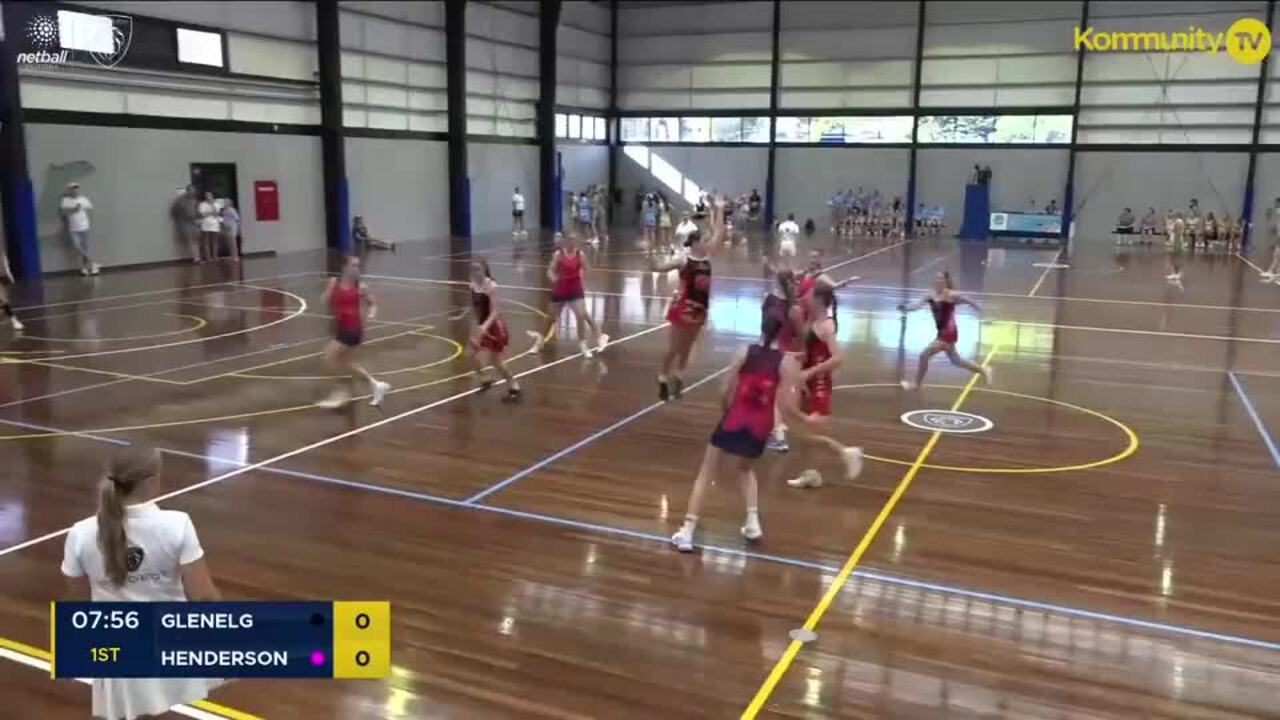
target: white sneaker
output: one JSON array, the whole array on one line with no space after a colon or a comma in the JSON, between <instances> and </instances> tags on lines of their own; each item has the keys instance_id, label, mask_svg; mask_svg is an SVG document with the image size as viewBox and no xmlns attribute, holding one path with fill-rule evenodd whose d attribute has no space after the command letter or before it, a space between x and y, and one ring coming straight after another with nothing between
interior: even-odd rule
<instances>
[{"instance_id":1,"label":"white sneaker","mask_svg":"<svg viewBox=\"0 0 1280 720\"><path fill-rule=\"evenodd\" d=\"M994 368L987 366L982 369L982 374L985 384L989 386L993 383L994 372Z\"/></svg>"},{"instance_id":2,"label":"white sneaker","mask_svg":"<svg viewBox=\"0 0 1280 720\"><path fill-rule=\"evenodd\" d=\"M758 520L758 516L753 516L749 515L746 521L740 530L743 537L749 541L757 541L763 537L763 532Z\"/></svg>"},{"instance_id":3,"label":"white sneaker","mask_svg":"<svg viewBox=\"0 0 1280 720\"><path fill-rule=\"evenodd\" d=\"M1266 283L1272 282L1276 277L1276 275L1270 272L1262 272L1260 278L1261 282Z\"/></svg>"},{"instance_id":4,"label":"white sneaker","mask_svg":"<svg viewBox=\"0 0 1280 720\"><path fill-rule=\"evenodd\" d=\"M338 409L350 402L350 396L346 391L336 390L327 397L315 403L316 407L327 409Z\"/></svg>"},{"instance_id":5,"label":"white sneaker","mask_svg":"<svg viewBox=\"0 0 1280 720\"><path fill-rule=\"evenodd\" d=\"M580 351L584 358L589 359L593 357L593 353L589 345L585 339L580 342Z\"/></svg>"},{"instance_id":6,"label":"white sneaker","mask_svg":"<svg viewBox=\"0 0 1280 720\"><path fill-rule=\"evenodd\" d=\"M372 395L369 404L374 407L380 406L386 394L392 386L389 383L381 381L374 381L372 388Z\"/></svg>"},{"instance_id":7,"label":"white sneaker","mask_svg":"<svg viewBox=\"0 0 1280 720\"><path fill-rule=\"evenodd\" d=\"M80 273L85 277L89 277L91 274L90 267L81 267Z\"/></svg>"},{"instance_id":8,"label":"white sneaker","mask_svg":"<svg viewBox=\"0 0 1280 720\"><path fill-rule=\"evenodd\" d=\"M847 447L841 451L840 456L845 466L846 474L846 479L853 480L859 476L863 468L863 451L861 447Z\"/></svg>"},{"instance_id":9,"label":"white sneaker","mask_svg":"<svg viewBox=\"0 0 1280 720\"><path fill-rule=\"evenodd\" d=\"M90 274L95 276L100 273L100 265L96 263L92 263L90 267Z\"/></svg>"},{"instance_id":10,"label":"white sneaker","mask_svg":"<svg viewBox=\"0 0 1280 720\"><path fill-rule=\"evenodd\" d=\"M11 328L15 332L22 332L25 328L22 322L15 316L10 319Z\"/></svg>"},{"instance_id":11,"label":"white sneaker","mask_svg":"<svg viewBox=\"0 0 1280 720\"><path fill-rule=\"evenodd\" d=\"M913 391L917 389L918 385L914 381L908 380L903 380L899 382L903 390L908 391Z\"/></svg>"},{"instance_id":12,"label":"white sneaker","mask_svg":"<svg viewBox=\"0 0 1280 720\"><path fill-rule=\"evenodd\" d=\"M671 537L671 543L681 552L692 552L694 548L693 541L693 530L683 527Z\"/></svg>"},{"instance_id":13,"label":"white sneaker","mask_svg":"<svg viewBox=\"0 0 1280 720\"><path fill-rule=\"evenodd\" d=\"M1176 273L1172 274L1166 275L1166 280L1172 281L1177 279L1178 275Z\"/></svg>"},{"instance_id":14,"label":"white sneaker","mask_svg":"<svg viewBox=\"0 0 1280 720\"><path fill-rule=\"evenodd\" d=\"M806 470L798 477L787 480L787 484L791 487L798 488L820 488L823 484L823 480L821 474L815 470Z\"/></svg>"},{"instance_id":15,"label":"white sneaker","mask_svg":"<svg viewBox=\"0 0 1280 720\"><path fill-rule=\"evenodd\" d=\"M606 333L601 333L598 338L596 352L603 352L609 344L610 336Z\"/></svg>"},{"instance_id":16,"label":"white sneaker","mask_svg":"<svg viewBox=\"0 0 1280 720\"><path fill-rule=\"evenodd\" d=\"M543 348L545 343L545 339L543 335L535 331L526 331L527 333L534 341L533 352L540 352Z\"/></svg>"}]
</instances>

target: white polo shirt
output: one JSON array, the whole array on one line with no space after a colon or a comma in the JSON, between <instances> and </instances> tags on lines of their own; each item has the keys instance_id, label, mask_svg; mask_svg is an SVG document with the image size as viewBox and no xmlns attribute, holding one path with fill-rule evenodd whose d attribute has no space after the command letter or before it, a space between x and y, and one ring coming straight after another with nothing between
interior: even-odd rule
<instances>
[{"instance_id":1,"label":"white polo shirt","mask_svg":"<svg viewBox=\"0 0 1280 720\"><path fill-rule=\"evenodd\" d=\"M204 201L198 205L198 212L200 216L200 227L203 232L219 232L221 225L221 220L218 214L218 209L215 203Z\"/></svg>"},{"instance_id":2,"label":"white polo shirt","mask_svg":"<svg viewBox=\"0 0 1280 720\"><path fill-rule=\"evenodd\" d=\"M790 220L786 220L779 224L778 229L778 233L779 237L782 241L794 243L800 231L798 224L794 221Z\"/></svg>"},{"instance_id":3,"label":"white polo shirt","mask_svg":"<svg viewBox=\"0 0 1280 720\"><path fill-rule=\"evenodd\" d=\"M71 232L87 232L90 228L90 221L87 211L94 209L91 202L84 194L77 197L63 196L61 203L61 207L66 216L68 228Z\"/></svg>"},{"instance_id":4,"label":"white polo shirt","mask_svg":"<svg viewBox=\"0 0 1280 720\"><path fill-rule=\"evenodd\" d=\"M187 599L179 570L180 566L192 563L203 557L203 551L191 520L185 512L159 509L155 502L126 506L125 530L129 552L128 574L124 585L117 587L108 579L101 550L97 542L98 524L96 517L81 520L72 527L66 538L62 574L71 577L88 577L91 585L91 599L96 602L154 601L183 601Z\"/></svg>"},{"instance_id":5,"label":"white polo shirt","mask_svg":"<svg viewBox=\"0 0 1280 720\"><path fill-rule=\"evenodd\" d=\"M512 207L514 212L523 212L525 208L525 200L523 195L519 193L515 193L512 197Z\"/></svg>"}]
</instances>

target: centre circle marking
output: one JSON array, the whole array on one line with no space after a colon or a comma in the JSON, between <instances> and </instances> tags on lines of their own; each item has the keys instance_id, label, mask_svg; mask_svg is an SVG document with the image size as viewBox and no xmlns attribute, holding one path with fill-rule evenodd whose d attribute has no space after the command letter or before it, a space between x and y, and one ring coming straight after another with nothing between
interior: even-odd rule
<instances>
[{"instance_id":1,"label":"centre circle marking","mask_svg":"<svg viewBox=\"0 0 1280 720\"><path fill-rule=\"evenodd\" d=\"M443 342L452 346L453 350L448 356L425 364L404 368L379 371L374 373L379 377L426 370L434 367L452 362L463 354L464 346L448 337L417 331L377 339L365 344L399 338L409 334ZM229 376L246 379L289 381L318 381L344 378L344 375L322 375L318 376L300 375L269 375L250 372L232 372ZM323 353L312 353L299 357L291 358L258 367L263 368L286 364L316 356Z\"/></svg>"},{"instance_id":2,"label":"centre circle marking","mask_svg":"<svg viewBox=\"0 0 1280 720\"><path fill-rule=\"evenodd\" d=\"M1063 401L1016 392L974 387L973 392L994 394L1020 398L1067 408L1102 420L1114 426L1123 433L1127 441L1126 447L1111 456L1082 464L1046 467L999 467L991 468L964 466L953 466L923 463L919 466L923 468L973 473L1000 474L1025 474L1054 473L1092 469L1116 463L1133 455L1139 449L1139 441L1136 433L1122 422L1095 410ZM882 387L887 388L900 388L898 383L866 383L834 386L833 390L851 390ZM863 456L871 460L908 467L915 465L912 461L873 455L868 453ZM952 385L932 385L933 388L943 388L963 391L964 387Z\"/></svg>"},{"instance_id":3,"label":"centre circle marking","mask_svg":"<svg viewBox=\"0 0 1280 720\"><path fill-rule=\"evenodd\" d=\"M989 418L970 413L943 409L914 410L903 414L900 419L903 423L918 429L953 434L968 434L985 432L993 428L994 424Z\"/></svg>"}]
</instances>

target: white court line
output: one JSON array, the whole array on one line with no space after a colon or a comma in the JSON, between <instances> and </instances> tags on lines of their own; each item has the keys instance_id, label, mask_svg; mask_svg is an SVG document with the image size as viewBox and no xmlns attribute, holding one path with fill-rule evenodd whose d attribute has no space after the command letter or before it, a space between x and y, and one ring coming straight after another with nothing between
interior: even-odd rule
<instances>
[{"instance_id":1,"label":"white court line","mask_svg":"<svg viewBox=\"0 0 1280 720\"><path fill-rule=\"evenodd\" d=\"M51 672L49 661L33 657L4 648L0 648L0 658L4 658L41 671L47 675ZM198 720L226 720L225 716L215 714L187 705L178 705L170 708L167 712L169 712ZM92 685L92 680L79 678L78 682L88 685Z\"/></svg>"},{"instance_id":2,"label":"white court line","mask_svg":"<svg viewBox=\"0 0 1280 720\"><path fill-rule=\"evenodd\" d=\"M190 286L171 288L127 294L85 298L77 300L13 307L15 311L39 308L46 308L77 304L97 302L115 299L119 299L185 291L191 290L229 285L239 285L304 276L316 274L312 271L308 271L244 280L234 280Z\"/></svg>"},{"instance_id":3,"label":"white court line","mask_svg":"<svg viewBox=\"0 0 1280 720\"><path fill-rule=\"evenodd\" d=\"M157 497L152 502L161 502L279 462L310 451L369 431L481 392L482 388L478 386L351 430L321 440L239 468L203 481ZM1 550L1 557L69 533L71 527L67 527ZM514 374L517 379L540 372L581 357L581 352ZM610 347L666 328L670 323L663 323L609 342ZM507 381L501 380L494 384L499 386Z\"/></svg>"},{"instance_id":4,"label":"white court line","mask_svg":"<svg viewBox=\"0 0 1280 720\"><path fill-rule=\"evenodd\" d=\"M1262 268L1255 264L1242 254L1238 252L1234 255L1244 262L1261 275L1265 272Z\"/></svg>"},{"instance_id":5,"label":"white court line","mask_svg":"<svg viewBox=\"0 0 1280 720\"><path fill-rule=\"evenodd\" d=\"M1061 269L1055 267L1064 249L1060 248L1049 262L1047 267L1045 267L1039 279L1028 294L1027 297L1034 297L1048 276L1051 271Z\"/></svg>"}]
</instances>

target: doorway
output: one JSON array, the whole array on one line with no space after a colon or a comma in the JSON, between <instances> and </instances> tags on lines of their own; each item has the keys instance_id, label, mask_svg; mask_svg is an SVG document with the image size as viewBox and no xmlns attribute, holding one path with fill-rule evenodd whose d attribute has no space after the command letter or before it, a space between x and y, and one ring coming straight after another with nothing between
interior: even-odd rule
<instances>
[{"instance_id":1,"label":"doorway","mask_svg":"<svg viewBox=\"0 0 1280 720\"><path fill-rule=\"evenodd\" d=\"M212 192L216 199L229 198L237 209L242 207L237 193L238 188L236 164L232 163L190 163L191 183L197 190L201 198L205 192Z\"/></svg>"}]
</instances>

